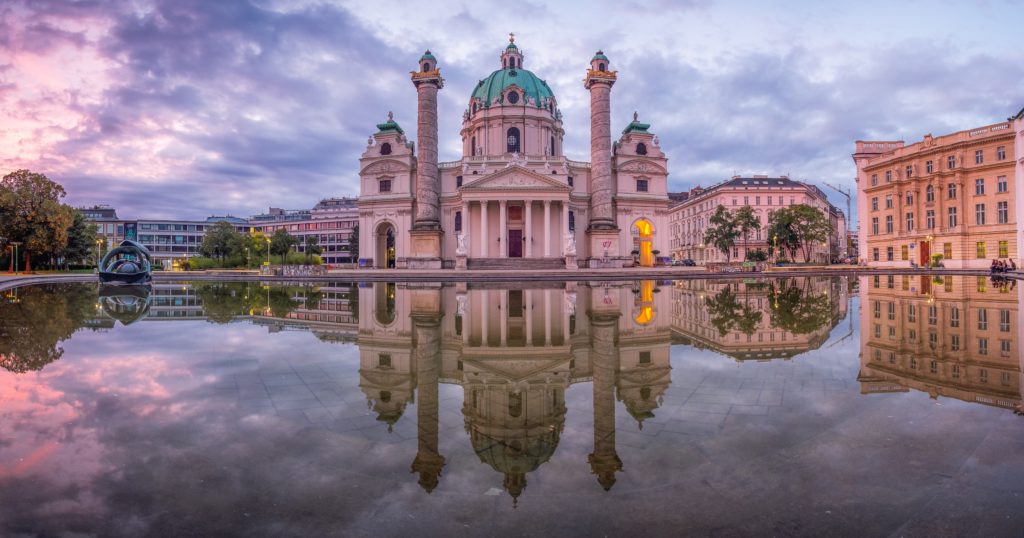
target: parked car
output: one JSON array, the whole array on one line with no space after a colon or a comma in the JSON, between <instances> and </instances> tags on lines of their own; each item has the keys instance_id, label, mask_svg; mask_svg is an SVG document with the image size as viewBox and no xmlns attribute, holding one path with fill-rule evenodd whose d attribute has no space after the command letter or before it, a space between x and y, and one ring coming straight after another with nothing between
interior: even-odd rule
<instances>
[{"instance_id":1,"label":"parked car","mask_svg":"<svg viewBox=\"0 0 1024 538\"><path fill-rule=\"evenodd\" d=\"M694 260L690 259L684 259L682 260L681 261L683 266L696 266L696 262Z\"/></svg>"}]
</instances>

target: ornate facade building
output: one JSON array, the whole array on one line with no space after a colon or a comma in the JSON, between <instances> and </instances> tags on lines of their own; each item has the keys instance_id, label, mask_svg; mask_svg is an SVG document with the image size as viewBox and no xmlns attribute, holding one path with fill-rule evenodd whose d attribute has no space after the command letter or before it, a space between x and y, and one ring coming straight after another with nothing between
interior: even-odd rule
<instances>
[{"instance_id":1,"label":"ornate facade building","mask_svg":"<svg viewBox=\"0 0 1024 538\"><path fill-rule=\"evenodd\" d=\"M378 126L360 160L360 266L382 268L551 268L652 266L668 254L667 213L667 159L649 125L640 122L636 114L613 145L611 137L610 91L618 76L601 51L592 58L584 83L591 96L591 163L568 160L563 153L564 130L558 101L548 83L523 67L524 55L512 38L500 57L500 68L478 82L469 95L461 126L462 156L458 161L438 162L437 92L444 86L435 55L425 52L411 78L418 95L417 138L415 145L391 115Z\"/></svg>"},{"instance_id":2,"label":"ornate facade building","mask_svg":"<svg viewBox=\"0 0 1024 538\"><path fill-rule=\"evenodd\" d=\"M1024 198L1017 195L1024 189L1024 109L1007 121L936 137L925 135L922 141L907 145L902 141L857 141L853 159L857 167L857 198L859 230L859 258L871 265L905 266L927 264L934 255L941 255L944 266L954 268L988 268L993 258L1019 260L1019 248L1024 230L1018 217L1024 210Z\"/></svg>"},{"instance_id":3,"label":"ornate facade building","mask_svg":"<svg viewBox=\"0 0 1024 538\"><path fill-rule=\"evenodd\" d=\"M786 176L774 177L755 175L750 177L737 176L706 189L698 187L684 193L673 193L675 200L669 212L670 250L673 259L693 259L698 265L727 262L725 254L704 241L710 218L720 204L733 212L746 205L753 209L761 225L761 229L752 232L746 241L738 240L730 259L742 261L746 250L767 250L771 243L767 231L770 217L773 211L796 204L806 204L817 208L829 217L834 230L830 241L813 245L811 257L812 262L846 256L846 216L829 202L824 192L814 185L793 180Z\"/></svg>"}]
</instances>

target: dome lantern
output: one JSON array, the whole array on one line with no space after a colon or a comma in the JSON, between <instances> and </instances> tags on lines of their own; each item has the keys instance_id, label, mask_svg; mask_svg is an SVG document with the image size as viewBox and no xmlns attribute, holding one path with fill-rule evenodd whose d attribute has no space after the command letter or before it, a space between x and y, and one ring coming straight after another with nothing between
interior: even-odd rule
<instances>
[{"instance_id":1,"label":"dome lantern","mask_svg":"<svg viewBox=\"0 0 1024 538\"><path fill-rule=\"evenodd\" d=\"M501 56L501 64L503 70L508 69L522 69L523 54L518 48L514 41L514 33L509 33L509 43L504 50Z\"/></svg>"}]
</instances>

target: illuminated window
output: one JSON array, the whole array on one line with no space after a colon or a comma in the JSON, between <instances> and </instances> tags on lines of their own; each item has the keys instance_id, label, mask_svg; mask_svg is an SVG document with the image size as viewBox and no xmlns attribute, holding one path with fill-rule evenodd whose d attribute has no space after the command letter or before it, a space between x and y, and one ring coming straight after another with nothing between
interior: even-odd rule
<instances>
[{"instance_id":1,"label":"illuminated window","mask_svg":"<svg viewBox=\"0 0 1024 538\"><path fill-rule=\"evenodd\" d=\"M952 247L952 243L943 243L943 255L944 259L953 259Z\"/></svg>"},{"instance_id":2,"label":"illuminated window","mask_svg":"<svg viewBox=\"0 0 1024 538\"><path fill-rule=\"evenodd\" d=\"M1004 240L1000 240L998 243L998 249L999 255L998 253L999 258L1005 258L1009 257L1008 252L1008 241Z\"/></svg>"},{"instance_id":3,"label":"illuminated window","mask_svg":"<svg viewBox=\"0 0 1024 538\"><path fill-rule=\"evenodd\" d=\"M905 244L901 246L901 261L905 261L909 260L909 249L908 245Z\"/></svg>"},{"instance_id":4,"label":"illuminated window","mask_svg":"<svg viewBox=\"0 0 1024 538\"><path fill-rule=\"evenodd\" d=\"M986 251L985 242L981 241L976 243L976 259L986 259Z\"/></svg>"}]
</instances>

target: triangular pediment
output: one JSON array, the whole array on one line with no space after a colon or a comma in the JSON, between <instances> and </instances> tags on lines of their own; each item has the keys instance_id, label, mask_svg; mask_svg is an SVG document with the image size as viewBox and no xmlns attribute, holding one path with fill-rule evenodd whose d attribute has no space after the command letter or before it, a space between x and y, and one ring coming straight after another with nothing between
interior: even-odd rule
<instances>
[{"instance_id":1,"label":"triangular pediment","mask_svg":"<svg viewBox=\"0 0 1024 538\"><path fill-rule=\"evenodd\" d=\"M569 186L556 179L550 178L526 168L516 165L507 168L489 175L482 177L464 185L461 190L465 191L486 190L544 190L569 191Z\"/></svg>"},{"instance_id":2,"label":"triangular pediment","mask_svg":"<svg viewBox=\"0 0 1024 538\"><path fill-rule=\"evenodd\" d=\"M555 370L559 367L568 362L569 358L520 359L470 358L464 358L464 362L468 366L477 368L512 382L517 382L525 380L539 374Z\"/></svg>"}]
</instances>

